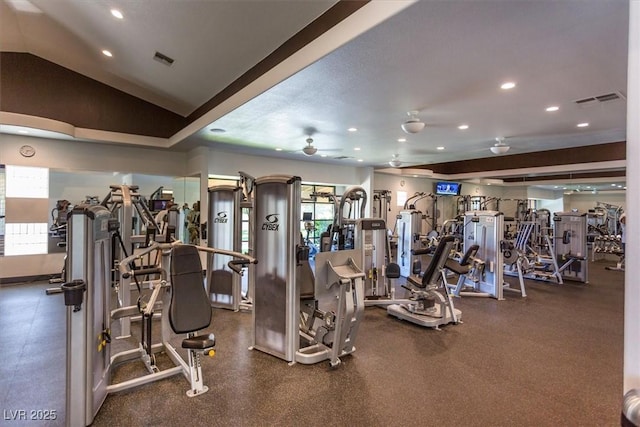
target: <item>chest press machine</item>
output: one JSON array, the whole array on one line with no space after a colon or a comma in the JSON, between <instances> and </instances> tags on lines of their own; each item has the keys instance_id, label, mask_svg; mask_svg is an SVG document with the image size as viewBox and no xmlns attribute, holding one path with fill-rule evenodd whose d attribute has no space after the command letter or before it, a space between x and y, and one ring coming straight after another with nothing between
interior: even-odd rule
<instances>
[{"instance_id":1,"label":"chest press machine","mask_svg":"<svg viewBox=\"0 0 640 427\"><path fill-rule=\"evenodd\" d=\"M216 337L211 333L199 335L199 331L208 327L211 319L211 306L203 285L202 272L198 250L234 256L234 270L240 272L240 264L255 263L254 259L238 253L178 244L154 243L142 252L124 259L119 266L121 274L128 277L156 275L161 278L150 282L152 292L147 303L111 310L110 270L111 236L118 226L108 209L101 206L79 205L70 214L68 236L68 282L62 285L67 313L66 420L68 426L89 426L109 394L125 390L182 373L191 385L186 394L191 397L208 391L203 383L199 352L212 355ZM141 338L138 347L111 355L111 323L117 319L142 314ZM142 361L148 372L144 375L118 383L113 382L112 376L117 365L133 360ZM134 259L156 250L161 254L162 263L154 268L132 269ZM153 343L151 337L153 313L161 310L161 342ZM186 362L168 340L175 334L187 334L180 344L189 354ZM162 370L156 365L156 355L163 351L176 366Z\"/></svg>"}]
</instances>

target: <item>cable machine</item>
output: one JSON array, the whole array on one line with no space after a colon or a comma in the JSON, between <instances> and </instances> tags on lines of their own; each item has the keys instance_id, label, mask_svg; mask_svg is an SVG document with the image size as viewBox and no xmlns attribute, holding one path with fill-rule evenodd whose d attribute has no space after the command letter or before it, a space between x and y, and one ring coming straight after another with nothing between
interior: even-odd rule
<instances>
[{"instance_id":1,"label":"cable machine","mask_svg":"<svg viewBox=\"0 0 640 427\"><path fill-rule=\"evenodd\" d=\"M398 241L396 261L400 268L400 275L404 277L408 277L412 274L414 264L418 261L422 262L422 255L415 255L414 251L420 251L426 247L422 234L422 221L426 220L426 216L414 207L416 202L427 197L433 197L433 194L423 193L416 193L415 195L407 199L403 207L403 210L399 212L397 219Z\"/></svg>"},{"instance_id":2,"label":"cable machine","mask_svg":"<svg viewBox=\"0 0 640 427\"><path fill-rule=\"evenodd\" d=\"M359 325L364 312L363 289L363 273L357 266L357 261L360 257L358 250L349 250L317 253L315 261L315 276L308 260L309 248L303 243L300 231L301 209L301 178L294 176L275 175L256 179L255 186L253 216L255 227L254 246L256 258L261 259L255 269L255 283L253 318L253 340L251 348L267 353L291 363L309 364L329 360L332 367L338 365L341 357L355 351L355 341Z\"/></svg>"}]
</instances>

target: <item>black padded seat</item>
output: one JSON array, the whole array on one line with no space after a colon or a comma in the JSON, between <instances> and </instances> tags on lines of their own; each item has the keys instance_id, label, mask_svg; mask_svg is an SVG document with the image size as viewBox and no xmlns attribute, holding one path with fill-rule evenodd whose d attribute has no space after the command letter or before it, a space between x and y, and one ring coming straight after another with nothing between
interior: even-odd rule
<instances>
[{"instance_id":1,"label":"black padded seat","mask_svg":"<svg viewBox=\"0 0 640 427\"><path fill-rule=\"evenodd\" d=\"M410 278L408 279L419 288L424 288L436 281L438 275L440 270L443 266L449 254L444 252L448 251L455 240L454 236L448 235L450 236L444 236L440 241L428 266L423 275L420 283Z\"/></svg>"},{"instance_id":2,"label":"black padded seat","mask_svg":"<svg viewBox=\"0 0 640 427\"><path fill-rule=\"evenodd\" d=\"M463 275L468 273L472 266L470 259L476 255L479 249L479 245L475 244L470 246L462 258L459 262L453 259L447 259L445 263L445 268L450 270L459 275Z\"/></svg>"},{"instance_id":3,"label":"black padded seat","mask_svg":"<svg viewBox=\"0 0 640 427\"><path fill-rule=\"evenodd\" d=\"M177 245L172 248L170 268L171 282L171 299L169 309L169 321L174 332L178 334L195 332L208 327L211 321L212 310L208 296L204 286L199 250L193 245Z\"/></svg>"},{"instance_id":4,"label":"black padded seat","mask_svg":"<svg viewBox=\"0 0 640 427\"><path fill-rule=\"evenodd\" d=\"M386 277L390 279L396 279L400 277L400 268L398 264L394 263L389 263L386 268Z\"/></svg>"},{"instance_id":5,"label":"black padded seat","mask_svg":"<svg viewBox=\"0 0 640 427\"><path fill-rule=\"evenodd\" d=\"M201 335L189 338L184 339L182 342L182 348L188 349L203 350L215 346L215 337L213 333L210 333L206 335Z\"/></svg>"}]
</instances>

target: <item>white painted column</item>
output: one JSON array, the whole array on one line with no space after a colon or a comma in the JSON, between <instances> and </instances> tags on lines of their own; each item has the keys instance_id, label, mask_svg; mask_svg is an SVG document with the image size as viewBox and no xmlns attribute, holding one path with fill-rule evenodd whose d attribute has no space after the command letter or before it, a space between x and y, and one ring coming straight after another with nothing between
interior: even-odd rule
<instances>
[{"instance_id":1,"label":"white painted column","mask_svg":"<svg viewBox=\"0 0 640 427\"><path fill-rule=\"evenodd\" d=\"M626 171L627 189L626 193L627 231L626 255L627 267L625 274L625 310L624 333L624 392L635 388L640 390L640 282L636 271L633 267L640 257L640 239L637 235L640 231L640 200L638 196L640 189L640 17L640 0L630 0L629 43L627 101L627 118Z\"/></svg>"},{"instance_id":2,"label":"white painted column","mask_svg":"<svg viewBox=\"0 0 640 427\"><path fill-rule=\"evenodd\" d=\"M374 170L372 167L363 167L358 169L358 176L360 180L360 185L365 189L367 196L367 204L365 208L365 217L369 218L372 217L373 198L373 194Z\"/></svg>"}]
</instances>

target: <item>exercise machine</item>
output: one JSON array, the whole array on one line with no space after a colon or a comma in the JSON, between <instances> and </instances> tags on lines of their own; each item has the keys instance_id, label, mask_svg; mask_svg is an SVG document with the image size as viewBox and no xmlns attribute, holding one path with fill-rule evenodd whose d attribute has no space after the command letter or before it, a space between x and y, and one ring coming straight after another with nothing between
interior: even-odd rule
<instances>
[{"instance_id":1,"label":"exercise machine","mask_svg":"<svg viewBox=\"0 0 640 427\"><path fill-rule=\"evenodd\" d=\"M588 283L588 252L587 245L588 223L588 214L575 212L556 212L553 217L554 229L554 254L559 267L559 272L564 279L579 281L584 283Z\"/></svg>"},{"instance_id":2,"label":"exercise machine","mask_svg":"<svg viewBox=\"0 0 640 427\"><path fill-rule=\"evenodd\" d=\"M454 296L479 296L490 297L500 300L504 300L504 290L519 292L522 297L526 297L526 289L522 280L519 289L511 288L509 284L504 281L504 255L505 245L503 240L504 232L504 215L498 211L478 211L466 212L464 216L464 226L463 243L464 255L458 264L451 260L445 266L452 271L458 274L458 280L455 286L449 286Z\"/></svg>"},{"instance_id":3,"label":"exercise machine","mask_svg":"<svg viewBox=\"0 0 640 427\"><path fill-rule=\"evenodd\" d=\"M112 250L111 266L113 270L112 282L117 292L117 307L127 307L131 305L131 290L135 288L130 277L123 277L117 273L119 261L127 257L139 248L147 247L156 240L158 229L154 216L149 209L145 199L138 191L140 187L133 185L111 185L110 191L100 204L108 209L119 225L119 232L111 234L114 241L111 246ZM131 317L123 317L120 321L120 335L116 338L124 338L130 336Z\"/></svg>"},{"instance_id":4,"label":"exercise machine","mask_svg":"<svg viewBox=\"0 0 640 427\"><path fill-rule=\"evenodd\" d=\"M355 228L355 247L361 250L362 258L358 260L358 264L365 274L364 281L364 297L366 306L396 304L409 301L405 299L395 300L395 287L392 281L400 277L400 267L396 264L391 262L391 250L385 220L377 218L364 218L356 221Z\"/></svg>"},{"instance_id":5,"label":"exercise machine","mask_svg":"<svg viewBox=\"0 0 640 427\"><path fill-rule=\"evenodd\" d=\"M544 227L544 220L542 223L537 219L541 218L534 215L528 217L529 220L518 222L515 241L505 241L503 245L505 266L504 274L518 277L521 285L524 286L524 278L535 280L547 281L562 284L563 279L555 252L552 233Z\"/></svg>"},{"instance_id":6,"label":"exercise machine","mask_svg":"<svg viewBox=\"0 0 640 427\"><path fill-rule=\"evenodd\" d=\"M119 267L122 276L156 275L160 278L151 282L152 292L148 300L129 307L119 307L111 312L110 259L112 236L119 225L104 206L83 206L75 207L70 216L68 235L68 282L62 285L67 308L66 421L67 426L89 426L108 395L182 373L191 385L186 395L193 397L208 391L203 382L199 353L212 355L216 337L212 333L198 334L208 327L211 319L211 307L203 286L202 271L198 250L235 256L236 271L240 271L243 264L256 262L252 258L223 251L180 244L154 243L141 253L123 259ZM111 355L111 323L120 318L141 314L143 318L139 347ZM133 360L141 361L148 370L145 375L115 383L112 377L117 365ZM133 269L135 258L156 250L160 254L161 263L150 269ZM161 310L161 342L154 344L151 337L153 313ZM180 345L189 354L186 362L168 341L174 334L186 334ZM175 366L161 370L155 362L158 352L164 352Z\"/></svg>"},{"instance_id":7,"label":"exercise machine","mask_svg":"<svg viewBox=\"0 0 640 427\"><path fill-rule=\"evenodd\" d=\"M237 252L241 252L243 197L243 187L225 185L209 187L209 209L207 225L208 229L208 246ZM208 261L207 278L207 287L213 307L229 309L234 311L245 310L251 310L251 298L250 291L254 286L248 286L243 289L243 280L247 276L234 274L223 257L211 257ZM252 277L248 277L251 284Z\"/></svg>"},{"instance_id":8,"label":"exercise machine","mask_svg":"<svg viewBox=\"0 0 640 427\"><path fill-rule=\"evenodd\" d=\"M411 200L416 201L421 198L430 196L425 193L418 193L406 200L403 210L398 213L397 220L398 240L396 261L400 268L400 276L407 278L411 276L414 264L416 260L421 261L421 256L412 254L416 250L425 248L425 242L421 239L422 225L422 221L427 217L420 211L415 209L415 205L410 204Z\"/></svg>"},{"instance_id":9,"label":"exercise machine","mask_svg":"<svg viewBox=\"0 0 640 427\"><path fill-rule=\"evenodd\" d=\"M255 255L260 261L255 268L255 284L253 307L253 337L251 349L258 350L292 363L312 364L328 359L332 367L341 363L340 357L355 352L355 342L360 322L364 313L363 282L364 274L356 263L361 257L358 250L351 250L317 253L315 261L315 275L309 264L307 247L303 243L300 231L301 191L301 177L282 175L274 175L255 179L253 216L255 227L254 245Z\"/></svg>"},{"instance_id":10,"label":"exercise machine","mask_svg":"<svg viewBox=\"0 0 640 427\"><path fill-rule=\"evenodd\" d=\"M454 245L455 238L451 236L445 236L440 240L427 268L421 278L410 275L407 281L412 287L405 286L411 293L411 301L406 304L392 304L387 307L387 313L402 320L406 320L419 325L436 329L443 325L451 323L458 324L461 320L462 312L455 308L447 288L447 279L444 266Z\"/></svg>"}]
</instances>

